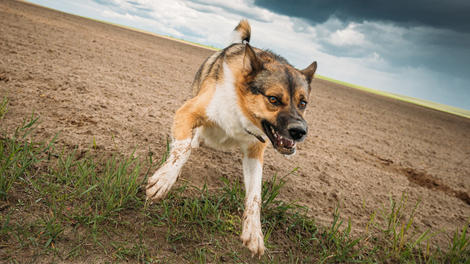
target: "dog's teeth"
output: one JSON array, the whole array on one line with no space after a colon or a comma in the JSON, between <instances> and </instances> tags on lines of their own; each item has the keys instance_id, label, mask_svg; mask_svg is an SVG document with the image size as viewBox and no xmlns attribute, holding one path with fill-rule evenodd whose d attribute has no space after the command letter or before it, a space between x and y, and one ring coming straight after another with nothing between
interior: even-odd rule
<instances>
[{"instance_id":1,"label":"dog's teeth","mask_svg":"<svg viewBox=\"0 0 470 264\"><path fill-rule=\"evenodd\" d=\"M281 147L283 145L283 141L281 141L280 143Z\"/></svg>"}]
</instances>

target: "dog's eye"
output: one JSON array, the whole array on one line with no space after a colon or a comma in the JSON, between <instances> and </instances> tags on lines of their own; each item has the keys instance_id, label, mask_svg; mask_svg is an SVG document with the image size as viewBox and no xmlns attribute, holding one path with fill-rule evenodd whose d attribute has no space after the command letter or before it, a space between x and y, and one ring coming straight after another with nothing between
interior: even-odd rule
<instances>
[{"instance_id":1,"label":"dog's eye","mask_svg":"<svg viewBox=\"0 0 470 264\"><path fill-rule=\"evenodd\" d=\"M271 96L267 98L269 99L269 101L273 104L278 104L279 102L278 98L274 97L275 96Z\"/></svg>"},{"instance_id":2,"label":"dog's eye","mask_svg":"<svg viewBox=\"0 0 470 264\"><path fill-rule=\"evenodd\" d=\"M301 109L304 109L306 107L307 103L308 102L302 101L301 101L299 105L300 110Z\"/></svg>"}]
</instances>

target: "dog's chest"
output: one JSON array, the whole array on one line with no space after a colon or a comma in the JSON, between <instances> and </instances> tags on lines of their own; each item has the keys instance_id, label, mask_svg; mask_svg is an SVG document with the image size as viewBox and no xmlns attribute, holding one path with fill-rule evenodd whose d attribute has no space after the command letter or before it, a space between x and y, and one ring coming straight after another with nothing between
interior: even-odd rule
<instances>
[{"instance_id":1,"label":"dog's chest","mask_svg":"<svg viewBox=\"0 0 470 264\"><path fill-rule=\"evenodd\" d=\"M201 134L206 144L214 148L222 150L230 150L241 145L248 145L258 141L255 137L247 133L245 126L251 127L252 125L250 121L249 124L244 124L245 117L240 115L240 111L237 105L228 103L224 104L219 102L226 97L223 95L217 94L217 91L207 109L207 115L213 125L202 128Z\"/></svg>"},{"instance_id":2,"label":"dog's chest","mask_svg":"<svg viewBox=\"0 0 470 264\"><path fill-rule=\"evenodd\" d=\"M229 150L236 148L239 144L238 141L233 138L228 136L224 131L224 130L219 127L203 127L202 133L202 137L207 145L213 148L226 151Z\"/></svg>"}]
</instances>

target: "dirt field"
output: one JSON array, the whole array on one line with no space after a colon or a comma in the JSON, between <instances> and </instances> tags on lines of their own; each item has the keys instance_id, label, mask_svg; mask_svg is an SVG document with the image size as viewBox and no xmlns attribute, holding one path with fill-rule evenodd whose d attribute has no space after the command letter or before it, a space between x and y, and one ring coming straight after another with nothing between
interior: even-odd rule
<instances>
[{"instance_id":1,"label":"dirt field","mask_svg":"<svg viewBox=\"0 0 470 264\"><path fill-rule=\"evenodd\" d=\"M0 0L0 97L9 96L11 109L0 123L1 130L15 128L20 121L34 111L42 116L38 139L49 139L60 131L59 142L70 148L89 149L94 139L100 151L113 153L116 149L129 154L136 148L136 155L148 155L149 150L158 157L164 153L174 113L191 95L190 85L199 66L214 51L74 16L16 1ZM435 231L443 229L450 231L463 226L470 216L470 120L353 89L348 87L317 79L314 84L306 119L309 124L309 133L306 141L298 147L298 154L288 160L269 147L265 156L264 177L283 175L300 166L281 192L281 199L288 201L299 200L320 223L332 221L331 209L339 203L344 218L351 218L355 230L364 228L371 214L389 201L389 193L398 198L404 192L409 194L409 203L414 204L421 198L416 221L422 231L430 227ZM242 177L241 154L237 151L226 153L203 147L194 151L181 176L195 185L202 185L205 180L213 190L221 186L220 176L233 180ZM448 234L441 233L437 241L448 241ZM252 38L262 38L262 33L253 29Z\"/></svg>"}]
</instances>

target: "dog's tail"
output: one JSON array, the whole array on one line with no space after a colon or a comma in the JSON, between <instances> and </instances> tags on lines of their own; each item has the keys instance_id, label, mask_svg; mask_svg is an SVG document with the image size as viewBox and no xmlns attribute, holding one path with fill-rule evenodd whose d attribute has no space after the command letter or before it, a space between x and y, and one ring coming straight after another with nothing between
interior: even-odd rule
<instances>
[{"instance_id":1,"label":"dog's tail","mask_svg":"<svg viewBox=\"0 0 470 264\"><path fill-rule=\"evenodd\" d=\"M249 23L247 19L242 19L235 29L232 32L227 42L226 47L227 47L233 44L241 44L248 43L250 40L251 32L251 28Z\"/></svg>"}]
</instances>

